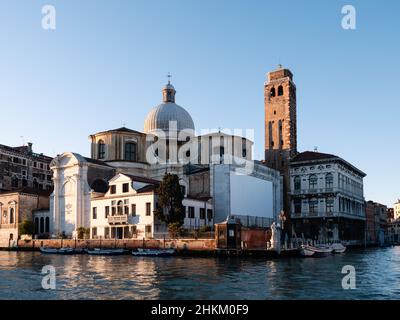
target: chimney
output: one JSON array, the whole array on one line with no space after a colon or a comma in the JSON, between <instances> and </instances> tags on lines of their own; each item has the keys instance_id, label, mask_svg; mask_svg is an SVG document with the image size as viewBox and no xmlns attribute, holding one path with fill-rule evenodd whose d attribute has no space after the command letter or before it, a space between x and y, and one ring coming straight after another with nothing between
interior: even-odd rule
<instances>
[{"instance_id":1,"label":"chimney","mask_svg":"<svg viewBox=\"0 0 400 320\"><path fill-rule=\"evenodd\" d=\"M33 146L32 142L28 142L28 146L27 150L28 148L28 153L31 154L32 152L32 144Z\"/></svg>"}]
</instances>

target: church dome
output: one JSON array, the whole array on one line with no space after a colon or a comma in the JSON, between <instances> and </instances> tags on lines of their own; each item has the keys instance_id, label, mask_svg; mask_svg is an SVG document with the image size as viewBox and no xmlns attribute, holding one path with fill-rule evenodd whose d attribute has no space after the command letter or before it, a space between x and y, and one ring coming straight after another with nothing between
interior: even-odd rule
<instances>
[{"instance_id":1,"label":"church dome","mask_svg":"<svg viewBox=\"0 0 400 320\"><path fill-rule=\"evenodd\" d=\"M175 121L177 126L177 130L178 132L185 129L189 129L194 130L194 123L190 115L184 108L180 106L175 103L175 94L176 92L172 84L169 81L168 84L163 87L163 102L152 109L151 109L146 118L144 124L144 133L150 133L156 130L162 130L165 132L169 132L169 125L170 121Z\"/></svg>"}]
</instances>

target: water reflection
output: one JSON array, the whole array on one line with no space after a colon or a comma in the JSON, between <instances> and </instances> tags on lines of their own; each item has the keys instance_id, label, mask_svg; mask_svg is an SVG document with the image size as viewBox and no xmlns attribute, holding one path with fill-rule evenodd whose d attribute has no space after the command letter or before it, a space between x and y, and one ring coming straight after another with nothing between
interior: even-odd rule
<instances>
[{"instance_id":1,"label":"water reflection","mask_svg":"<svg viewBox=\"0 0 400 320\"><path fill-rule=\"evenodd\" d=\"M108 257L81 255L71 256L49 255L27 252L0 252L0 299L199 299L203 300L211 299L400 299L400 247L393 248L360 250L318 259L305 259L299 258L266 260L262 259L183 257L161 258L124 256ZM53 265L57 271L56 290L45 290L41 288L42 275L40 273L44 265ZM341 286L343 276L341 272L343 265L353 265L356 270L356 290L343 290Z\"/></svg>"}]
</instances>

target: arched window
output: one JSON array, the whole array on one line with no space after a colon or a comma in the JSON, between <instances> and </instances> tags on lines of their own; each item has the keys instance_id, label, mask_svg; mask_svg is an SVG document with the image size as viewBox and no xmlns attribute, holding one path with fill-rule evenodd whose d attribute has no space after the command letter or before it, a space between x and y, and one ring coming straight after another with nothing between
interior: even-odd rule
<instances>
[{"instance_id":1,"label":"arched window","mask_svg":"<svg viewBox=\"0 0 400 320\"><path fill-rule=\"evenodd\" d=\"M117 211L118 215L122 215L123 213L123 203L122 201L118 201L117 207Z\"/></svg>"},{"instance_id":2,"label":"arched window","mask_svg":"<svg viewBox=\"0 0 400 320\"><path fill-rule=\"evenodd\" d=\"M317 183L318 179L316 175L310 175L309 180L309 189L317 189Z\"/></svg>"},{"instance_id":3,"label":"arched window","mask_svg":"<svg viewBox=\"0 0 400 320\"><path fill-rule=\"evenodd\" d=\"M14 224L15 220L14 217L14 208L10 208L9 213L9 222L10 224Z\"/></svg>"},{"instance_id":4,"label":"arched window","mask_svg":"<svg viewBox=\"0 0 400 320\"><path fill-rule=\"evenodd\" d=\"M331 173L327 173L329 174L326 174L325 180L326 184L326 188L333 188L333 174Z\"/></svg>"},{"instance_id":5,"label":"arched window","mask_svg":"<svg viewBox=\"0 0 400 320\"><path fill-rule=\"evenodd\" d=\"M278 96L282 96L283 94L283 87L281 84L278 88Z\"/></svg>"},{"instance_id":6,"label":"arched window","mask_svg":"<svg viewBox=\"0 0 400 320\"><path fill-rule=\"evenodd\" d=\"M274 86L272 89L271 87L270 93L270 97L275 97L276 96L276 92Z\"/></svg>"},{"instance_id":7,"label":"arched window","mask_svg":"<svg viewBox=\"0 0 400 320\"><path fill-rule=\"evenodd\" d=\"M301 188L301 178L298 176L297 175L294 179L294 189L296 190L300 190Z\"/></svg>"},{"instance_id":8,"label":"arched window","mask_svg":"<svg viewBox=\"0 0 400 320\"><path fill-rule=\"evenodd\" d=\"M39 233L42 233L40 234L44 233L44 219L42 216L40 219L40 228Z\"/></svg>"},{"instance_id":9,"label":"arched window","mask_svg":"<svg viewBox=\"0 0 400 320\"><path fill-rule=\"evenodd\" d=\"M103 140L99 140L98 145L98 159L104 159L105 157L105 144Z\"/></svg>"},{"instance_id":10,"label":"arched window","mask_svg":"<svg viewBox=\"0 0 400 320\"><path fill-rule=\"evenodd\" d=\"M39 234L39 219L37 216L34 220L34 232L35 234Z\"/></svg>"},{"instance_id":11,"label":"arched window","mask_svg":"<svg viewBox=\"0 0 400 320\"><path fill-rule=\"evenodd\" d=\"M49 217L46 217L45 220L45 233L49 233L50 225L50 221Z\"/></svg>"},{"instance_id":12,"label":"arched window","mask_svg":"<svg viewBox=\"0 0 400 320\"><path fill-rule=\"evenodd\" d=\"M125 155L124 159L128 161L137 161L137 144L133 142L129 142L125 143Z\"/></svg>"}]
</instances>

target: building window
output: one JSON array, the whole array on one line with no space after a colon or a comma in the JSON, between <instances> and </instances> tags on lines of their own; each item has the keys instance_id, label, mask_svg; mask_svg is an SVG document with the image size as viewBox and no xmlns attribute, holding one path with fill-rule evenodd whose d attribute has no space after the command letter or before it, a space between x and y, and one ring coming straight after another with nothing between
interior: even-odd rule
<instances>
[{"instance_id":1,"label":"building window","mask_svg":"<svg viewBox=\"0 0 400 320\"><path fill-rule=\"evenodd\" d=\"M124 207L124 213L125 215L129 215L129 207L130 206L126 205Z\"/></svg>"},{"instance_id":2,"label":"building window","mask_svg":"<svg viewBox=\"0 0 400 320\"><path fill-rule=\"evenodd\" d=\"M37 216L34 220L34 232L35 234L39 234L40 233L39 226L39 219Z\"/></svg>"},{"instance_id":3,"label":"building window","mask_svg":"<svg viewBox=\"0 0 400 320\"><path fill-rule=\"evenodd\" d=\"M123 203L122 201L118 201L117 207L117 211L118 215L122 215L123 213Z\"/></svg>"},{"instance_id":4,"label":"building window","mask_svg":"<svg viewBox=\"0 0 400 320\"><path fill-rule=\"evenodd\" d=\"M125 143L125 160L130 161L136 161L137 159L137 144L133 142L129 142Z\"/></svg>"},{"instance_id":5,"label":"building window","mask_svg":"<svg viewBox=\"0 0 400 320\"><path fill-rule=\"evenodd\" d=\"M213 210L211 209L207 209L207 218L210 222L213 218Z\"/></svg>"},{"instance_id":6,"label":"building window","mask_svg":"<svg viewBox=\"0 0 400 320\"><path fill-rule=\"evenodd\" d=\"M10 224L14 224L14 219L15 221L14 216L15 211L14 213L14 208L10 208L9 215L9 222Z\"/></svg>"},{"instance_id":7,"label":"building window","mask_svg":"<svg viewBox=\"0 0 400 320\"><path fill-rule=\"evenodd\" d=\"M111 207L107 206L105 208L105 218L107 219L110 214L110 208Z\"/></svg>"},{"instance_id":8,"label":"building window","mask_svg":"<svg viewBox=\"0 0 400 320\"><path fill-rule=\"evenodd\" d=\"M36 168L37 166L37 162L35 160L33 163L33 167Z\"/></svg>"},{"instance_id":9,"label":"building window","mask_svg":"<svg viewBox=\"0 0 400 320\"><path fill-rule=\"evenodd\" d=\"M50 219L51 218L47 217L45 219L45 232L48 233L49 233L50 229Z\"/></svg>"},{"instance_id":10,"label":"building window","mask_svg":"<svg viewBox=\"0 0 400 320\"><path fill-rule=\"evenodd\" d=\"M110 228L109 227L105 227L104 230L104 236L106 239L110 238Z\"/></svg>"},{"instance_id":11,"label":"building window","mask_svg":"<svg viewBox=\"0 0 400 320\"><path fill-rule=\"evenodd\" d=\"M318 213L318 200L313 199L309 201L309 213L314 214Z\"/></svg>"},{"instance_id":12,"label":"building window","mask_svg":"<svg viewBox=\"0 0 400 320\"><path fill-rule=\"evenodd\" d=\"M316 175L310 175L309 180L309 189L317 189L317 185L318 179Z\"/></svg>"},{"instance_id":13,"label":"building window","mask_svg":"<svg viewBox=\"0 0 400 320\"><path fill-rule=\"evenodd\" d=\"M276 92L274 86L272 89L271 87L270 93L270 97L275 97L276 96Z\"/></svg>"},{"instance_id":14,"label":"building window","mask_svg":"<svg viewBox=\"0 0 400 320\"><path fill-rule=\"evenodd\" d=\"M92 238L96 238L97 236L97 227L93 227L92 230Z\"/></svg>"},{"instance_id":15,"label":"building window","mask_svg":"<svg viewBox=\"0 0 400 320\"><path fill-rule=\"evenodd\" d=\"M281 84L278 88L278 96L282 96L283 94L283 87Z\"/></svg>"},{"instance_id":16,"label":"building window","mask_svg":"<svg viewBox=\"0 0 400 320\"><path fill-rule=\"evenodd\" d=\"M98 159L104 159L105 157L105 144L103 140L99 140L98 145Z\"/></svg>"},{"instance_id":17,"label":"building window","mask_svg":"<svg viewBox=\"0 0 400 320\"><path fill-rule=\"evenodd\" d=\"M92 217L93 219L97 219L97 207L93 207L92 210Z\"/></svg>"},{"instance_id":18,"label":"building window","mask_svg":"<svg viewBox=\"0 0 400 320\"><path fill-rule=\"evenodd\" d=\"M326 182L326 188L333 188L333 175L330 173L328 173L325 178Z\"/></svg>"},{"instance_id":19,"label":"building window","mask_svg":"<svg viewBox=\"0 0 400 320\"><path fill-rule=\"evenodd\" d=\"M301 214L302 204L301 199L295 199L294 202L294 210L295 214Z\"/></svg>"},{"instance_id":20,"label":"building window","mask_svg":"<svg viewBox=\"0 0 400 320\"><path fill-rule=\"evenodd\" d=\"M206 212L205 208L200 208L200 219L205 220L206 216Z\"/></svg>"},{"instance_id":21,"label":"building window","mask_svg":"<svg viewBox=\"0 0 400 320\"><path fill-rule=\"evenodd\" d=\"M123 193L125 193L129 192L129 183L124 183L123 186Z\"/></svg>"},{"instance_id":22,"label":"building window","mask_svg":"<svg viewBox=\"0 0 400 320\"><path fill-rule=\"evenodd\" d=\"M191 206L189 206L188 209L188 218L192 219L195 218L195 208Z\"/></svg>"},{"instance_id":23,"label":"building window","mask_svg":"<svg viewBox=\"0 0 400 320\"><path fill-rule=\"evenodd\" d=\"M146 224L145 229L146 234L151 233L152 229L151 225L147 225Z\"/></svg>"},{"instance_id":24,"label":"building window","mask_svg":"<svg viewBox=\"0 0 400 320\"><path fill-rule=\"evenodd\" d=\"M132 216L136 216L136 204L132 204L131 207L131 214Z\"/></svg>"},{"instance_id":25,"label":"building window","mask_svg":"<svg viewBox=\"0 0 400 320\"><path fill-rule=\"evenodd\" d=\"M151 203L147 202L146 205L146 216L151 216Z\"/></svg>"},{"instance_id":26,"label":"building window","mask_svg":"<svg viewBox=\"0 0 400 320\"><path fill-rule=\"evenodd\" d=\"M298 176L297 175L294 179L294 189L297 191L301 189L301 178Z\"/></svg>"},{"instance_id":27,"label":"building window","mask_svg":"<svg viewBox=\"0 0 400 320\"><path fill-rule=\"evenodd\" d=\"M181 192L184 197L186 194L186 187L182 185L180 185Z\"/></svg>"},{"instance_id":28,"label":"building window","mask_svg":"<svg viewBox=\"0 0 400 320\"><path fill-rule=\"evenodd\" d=\"M110 188L110 193L112 194L116 194L116 185L112 185Z\"/></svg>"},{"instance_id":29,"label":"building window","mask_svg":"<svg viewBox=\"0 0 400 320\"><path fill-rule=\"evenodd\" d=\"M326 212L328 213L332 213L334 210L334 200L332 199L327 199L326 202Z\"/></svg>"},{"instance_id":30,"label":"building window","mask_svg":"<svg viewBox=\"0 0 400 320\"><path fill-rule=\"evenodd\" d=\"M44 219L42 216L40 219L40 231L39 231L41 234L44 233Z\"/></svg>"}]
</instances>

